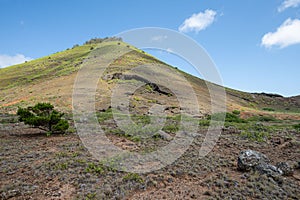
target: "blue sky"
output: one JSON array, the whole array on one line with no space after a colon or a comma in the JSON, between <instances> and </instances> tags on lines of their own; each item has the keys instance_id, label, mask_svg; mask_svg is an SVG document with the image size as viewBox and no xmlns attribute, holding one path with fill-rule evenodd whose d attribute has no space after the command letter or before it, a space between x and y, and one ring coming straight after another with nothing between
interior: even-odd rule
<instances>
[{"instance_id":1,"label":"blue sky","mask_svg":"<svg viewBox=\"0 0 300 200\"><path fill-rule=\"evenodd\" d=\"M71 47L75 44L81 44L90 38L111 36L129 29L145 27L160 27L179 31L196 40L208 53L214 61L223 79L224 85L232 88L250 92L264 92L277 93L287 96L300 95L300 0L233 0L229 1L207 0L176 0L168 1L154 0L150 1L140 0L122 0L98 1L68 0L64 1L52 0L0 0L0 66L5 66L33 58L38 58ZM166 53L150 52L162 59L189 72L193 72L185 62Z\"/></svg>"}]
</instances>

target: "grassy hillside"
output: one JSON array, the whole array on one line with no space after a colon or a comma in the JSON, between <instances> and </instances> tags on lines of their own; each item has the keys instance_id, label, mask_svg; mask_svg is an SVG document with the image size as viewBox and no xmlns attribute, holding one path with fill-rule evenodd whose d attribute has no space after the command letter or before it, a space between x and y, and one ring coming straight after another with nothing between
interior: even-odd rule
<instances>
[{"instance_id":1,"label":"grassy hillside","mask_svg":"<svg viewBox=\"0 0 300 200\"><path fill-rule=\"evenodd\" d=\"M227 95L226 102L228 111L220 136L209 153L203 158L199 154L207 136L207 130L213 117L222 120L223 113L210 114L210 95L205 81L163 63L152 56L130 45L118 40L105 41L96 39L79 46L32 61L0 70L0 148L1 152L0 167L0 199L228 199L263 199L267 197L271 199L299 199L300 169L300 96L288 98L272 94L253 94L225 88ZM148 155L160 149L168 150L170 157L178 152L183 153L180 157L159 170L142 173L125 172L121 154L108 159L97 160L91 153L89 147L78 132L79 128L74 126L71 119L73 86L78 80L78 71L84 69L84 66L91 66L87 72L89 81L94 74L98 82L95 99L89 99L87 95L78 95L83 99L96 104L96 116L101 128L111 143L123 150ZM42 131L18 122L17 117L6 113L14 114L19 106L23 107L33 105L38 102L49 102L60 110L67 112L66 117L71 124L66 134L53 134L49 137ZM124 85L137 86L134 92L121 87L121 92L129 98L129 116L134 123L119 123L111 107L111 97L115 89ZM270 160L267 170L255 167L250 171L240 171L237 162L240 151L250 149L264 153ZM183 108L174 91L186 90L187 86L191 86L197 97L196 101L191 101L193 95L188 92L183 93L183 102L192 107L199 104L199 112L191 117L182 115ZM131 71L137 67L149 63L151 67L142 78ZM164 121L154 121L157 117L153 111L156 107L163 108L162 112L166 116ZM95 129L84 129L84 135L90 135L95 145L98 141ZM151 167L165 162L169 158L159 157L145 164ZM293 173L279 174L273 170L278 163L288 172L294 169ZM194 137L187 149L182 149L180 145L188 145L182 134ZM162 81L160 85L144 80L150 76ZM106 61L126 51L106 68ZM133 159L136 169L145 168ZM164 70L172 72L171 76L165 77ZM174 149L170 151L168 144L176 144ZM80 81L83 91L88 90L86 86ZM78 108L86 108L84 102L78 106ZM189 129L194 125L199 125L196 130ZM182 75L188 82L177 78ZM188 121L187 126L182 124L181 121ZM98 58L93 52L102 55ZM174 85L176 90L169 89ZM99 147L105 146L99 143Z\"/></svg>"},{"instance_id":2,"label":"grassy hillside","mask_svg":"<svg viewBox=\"0 0 300 200\"><path fill-rule=\"evenodd\" d=\"M112 79L104 78L112 76L117 73L123 73L131 69L136 66L146 64L162 64L166 67L181 73L190 83L196 93L201 113L206 113L210 111L210 96L205 82L198 78L171 67L144 52L121 41L103 41L99 42L95 41L60 52L18 65L0 69L0 111L6 113L14 113L18 106L22 106L31 105L37 102L44 101L51 102L62 110L69 112L71 111L73 85L78 71L86 58L96 48L108 54L108 55L118 51L122 48L127 48L131 51L115 60L105 72L103 77L100 79L96 99L96 104L99 109L109 107L111 90L118 81L123 81L116 78ZM229 110L241 110L247 115L250 113L256 113L277 115L284 118L288 115L299 117L300 107L299 97L287 98L265 94L251 94L226 88L227 96L227 106ZM139 100L134 102L136 108L150 106L151 102L157 101L172 107L177 102L175 97L167 97L155 92L150 95L141 91L135 94Z\"/></svg>"}]
</instances>

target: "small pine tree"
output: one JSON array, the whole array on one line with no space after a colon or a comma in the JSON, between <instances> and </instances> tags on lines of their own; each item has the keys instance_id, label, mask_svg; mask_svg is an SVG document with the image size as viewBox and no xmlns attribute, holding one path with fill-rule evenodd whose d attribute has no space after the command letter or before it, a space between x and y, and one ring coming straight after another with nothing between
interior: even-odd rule
<instances>
[{"instance_id":1,"label":"small pine tree","mask_svg":"<svg viewBox=\"0 0 300 200\"><path fill-rule=\"evenodd\" d=\"M26 124L42 130L47 131L48 134L55 133L63 133L69 128L69 124L67 120L61 118L65 114L53 109L55 107L49 103L37 103L36 105L32 107L22 108L19 107L17 113L20 122L24 122Z\"/></svg>"}]
</instances>

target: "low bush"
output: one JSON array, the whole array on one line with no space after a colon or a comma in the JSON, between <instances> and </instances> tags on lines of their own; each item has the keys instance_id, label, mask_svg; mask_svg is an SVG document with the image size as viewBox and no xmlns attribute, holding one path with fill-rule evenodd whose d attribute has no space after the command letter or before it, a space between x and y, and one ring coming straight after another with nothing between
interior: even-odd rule
<instances>
[{"instance_id":1,"label":"low bush","mask_svg":"<svg viewBox=\"0 0 300 200\"><path fill-rule=\"evenodd\" d=\"M144 181L140 175L136 173L129 173L123 177L123 181L133 181L141 183L145 182Z\"/></svg>"},{"instance_id":2,"label":"low bush","mask_svg":"<svg viewBox=\"0 0 300 200\"><path fill-rule=\"evenodd\" d=\"M238 110L234 110L233 109L232 114L236 115L240 115L240 111Z\"/></svg>"},{"instance_id":3,"label":"low bush","mask_svg":"<svg viewBox=\"0 0 300 200\"><path fill-rule=\"evenodd\" d=\"M199 122L199 126L205 127L210 125L210 120L205 119L201 119Z\"/></svg>"},{"instance_id":4,"label":"low bush","mask_svg":"<svg viewBox=\"0 0 300 200\"><path fill-rule=\"evenodd\" d=\"M26 124L42 130L47 131L47 134L58 133L65 133L65 132L69 127L69 122L61 117L65 114L54 109L54 106L49 103L37 103L36 105L32 107L22 108L19 107L17 113L20 122L24 122Z\"/></svg>"},{"instance_id":5,"label":"low bush","mask_svg":"<svg viewBox=\"0 0 300 200\"><path fill-rule=\"evenodd\" d=\"M262 110L266 111L270 111L271 112L276 110L272 108L263 108Z\"/></svg>"},{"instance_id":6,"label":"low bush","mask_svg":"<svg viewBox=\"0 0 300 200\"><path fill-rule=\"evenodd\" d=\"M251 126L250 126L246 129L242 130L241 135L241 136L246 138L250 140L261 142L262 142L268 139L270 134L269 132L270 132L269 128L264 126L261 124L256 124Z\"/></svg>"}]
</instances>

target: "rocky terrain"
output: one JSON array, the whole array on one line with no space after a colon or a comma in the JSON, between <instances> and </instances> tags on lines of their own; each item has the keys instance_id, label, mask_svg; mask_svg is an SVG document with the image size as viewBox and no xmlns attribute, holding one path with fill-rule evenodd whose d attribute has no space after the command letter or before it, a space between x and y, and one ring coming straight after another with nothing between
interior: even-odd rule
<instances>
[{"instance_id":1,"label":"rocky terrain","mask_svg":"<svg viewBox=\"0 0 300 200\"><path fill-rule=\"evenodd\" d=\"M1 174L0 189L0 199L7 199L299 199L300 173L300 132L291 128L276 128L269 132L269 136L261 141L251 139L247 136L243 135L239 129L232 125L223 128L222 134L211 152L205 158L199 158L199 150L206 131L205 127L200 127L199 134L184 155L170 165L157 171L144 174L129 173L117 171L94 159L83 145L76 132L69 132L68 134L47 136L39 131L26 126L21 123L14 122L14 118L10 120L4 119L0 125L1 158L0 163ZM143 147L142 141L132 141L129 137L118 135L120 146L136 145L141 148ZM260 169L258 165L266 163L274 167L273 171ZM281 165L282 171L274 166L282 161L289 166L287 172ZM162 138L154 139L147 146L166 142ZM249 149L261 152L256 154L241 152Z\"/></svg>"}]
</instances>

